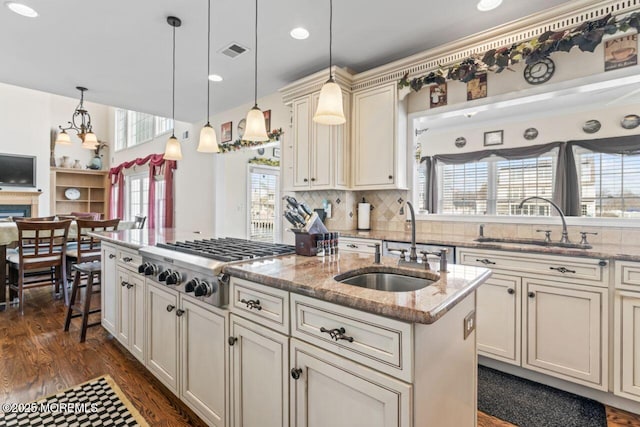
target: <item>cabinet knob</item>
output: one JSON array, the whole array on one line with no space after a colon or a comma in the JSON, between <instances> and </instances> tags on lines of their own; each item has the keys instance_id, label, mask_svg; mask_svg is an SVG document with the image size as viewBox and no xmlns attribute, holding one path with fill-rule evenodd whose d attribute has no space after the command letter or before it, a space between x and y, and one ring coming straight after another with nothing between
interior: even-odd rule
<instances>
[{"instance_id":1,"label":"cabinet knob","mask_svg":"<svg viewBox=\"0 0 640 427\"><path fill-rule=\"evenodd\" d=\"M176 311L176 315L179 317L181 317L185 312L185 310L179 309Z\"/></svg>"},{"instance_id":2,"label":"cabinet knob","mask_svg":"<svg viewBox=\"0 0 640 427\"><path fill-rule=\"evenodd\" d=\"M169 304L168 306L167 304L166 310L169 312L173 311L176 307L173 305Z\"/></svg>"},{"instance_id":3,"label":"cabinet knob","mask_svg":"<svg viewBox=\"0 0 640 427\"><path fill-rule=\"evenodd\" d=\"M298 368L292 368L290 372L291 373L291 377L295 380L298 380L300 377L302 373L302 369Z\"/></svg>"},{"instance_id":4,"label":"cabinet knob","mask_svg":"<svg viewBox=\"0 0 640 427\"><path fill-rule=\"evenodd\" d=\"M531 291L529 293L528 291L528 296L529 298L533 298L535 297L535 293Z\"/></svg>"},{"instance_id":5,"label":"cabinet knob","mask_svg":"<svg viewBox=\"0 0 640 427\"><path fill-rule=\"evenodd\" d=\"M317 180L315 178L311 178L311 181L314 182Z\"/></svg>"},{"instance_id":6,"label":"cabinet knob","mask_svg":"<svg viewBox=\"0 0 640 427\"><path fill-rule=\"evenodd\" d=\"M131 283L128 283L127 281L126 288L128 289L130 289L135 286Z\"/></svg>"},{"instance_id":7,"label":"cabinet knob","mask_svg":"<svg viewBox=\"0 0 640 427\"><path fill-rule=\"evenodd\" d=\"M515 292L516 291L512 288L508 288L507 290L508 294L509 294L513 295Z\"/></svg>"},{"instance_id":8,"label":"cabinet knob","mask_svg":"<svg viewBox=\"0 0 640 427\"><path fill-rule=\"evenodd\" d=\"M124 287L128 285L128 282L124 281L122 281L121 284L122 287Z\"/></svg>"},{"instance_id":9,"label":"cabinet knob","mask_svg":"<svg viewBox=\"0 0 640 427\"><path fill-rule=\"evenodd\" d=\"M231 347L232 346L237 342L237 338L235 337L230 336L228 339L228 343Z\"/></svg>"},{"instance_id":10,"label":"cabinet knob","mask_svg":"<svg viewBox=\"0 0 640 427\"><path fill-rule=\"evenodd\" d=\"M305 178L304 177L303 182L308 182L308 180L309 179Z\"/></svg>"},{"instance_id":11,"label":"cabinet knob","mask_svg":"<svg viewBox=\"0 0 640 427\"><path fill-rule=\"evenodd\" d=\"M116 255L112 254L109 254L109 259L113 259L116 258Z\"/></svg>"},{"instance_id":12,"label":"cabinet knob","mask_svg":"<svg viewBox=\"0 0 640 427\"><path fill-rule=\"evenodd\" d=\"M388 179L392 180L390 179L393 179L393 175L389 175L388 178Z\"/></svg>"},{"instance_id":13,"label":"cabinet knob","mask_svg":"<svg viewBox=\"0 0 640 427\"><path fill-rule=\"evenodd\" d=\"M133 261L133 258L129 257L123 257L123 261L126 263L131 263L129 262Z\"/></svg>"},{"instance_id":14,"label":"cabinet knob","mask_svg":"<svg viewBox=\"0 0 640 427\"><path fill-rule=\"evenodd\" d=\"M598 264L599 266L603 267L607 265L607 261L605 260L600 260Z\"/></svg>"}]
</instances>

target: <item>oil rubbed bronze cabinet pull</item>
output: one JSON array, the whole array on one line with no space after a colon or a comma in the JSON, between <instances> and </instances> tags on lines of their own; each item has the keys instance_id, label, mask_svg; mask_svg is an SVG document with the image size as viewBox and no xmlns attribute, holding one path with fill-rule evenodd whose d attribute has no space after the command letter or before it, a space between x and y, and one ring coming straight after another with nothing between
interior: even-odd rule
<instances>
[{"instance_id":1,"label":"oil rubbed bronze cabinet pull","mask_svg":"<svg viewBox=\"0 0 640 427\"><path fill-rule=\"evenodd\" d=\"M528 296L529 298L533 298L535 297L535 293L531 291L529 293L528 291Z\"/></svg>"},{"instance_id":2,"label":"oil rubbed bronze cabinet pull","mask_svg":"<svg viewBox=\"0 0 640 427\"><path fill-rule=\"evenodd\" d=\"M298 368L292 368L290 372L291 373L291 377L295 380L298 380L300 377L302 373L302 369Z\"/></svg>"},{"instance_id":3,"label":"oil rubbed bronze cabinet pull","mask_svg":"<svg viewBox=\"0 0 640 427\"><path fill-rule=\"evenodd\" d=\"M344 327L337 328L333 329L327 329L321 326L320 331L324 333L328 333L332 339L336 341L343 340L345 340L349 342L354 342L354 341L353 337L347 336L345 335L346 331Z\"/></svg>"},{"instance_id":4,"label":"oil rubbed bronze cabinet pull","mask_svg":"<svg viewBox=\"0 0 640 427\"><path fill-rule=\"evenodd\" d=\"M179 309L176 311L176 315L179 317L182 316L185 312L185 310Z\"/></svg>"},{"instance_id":5,"label":"oil rubbed bronze cabinet pull","mask_svg":"<svg viewBox=\"0 0 640 427\"><path fill-rule=\"evenodd\" d=\"M550 267L551 270L556 270L561 273L577 273L575 272L577 271L568 269L562 266L560 267Z\"/></svg>"},{"instance_id":6,"label":"oil rubbed bronze cabinet pull","mask_svg":"<svg viewBox=\"0 0 640 427\"><path fill-rule=\"evenodd\" d=\"M173 311L176 307L173 305L167 305L166 310L169 312Z\"/></svg>"},{"instance_id":7,"label":"oil rubbed bronze cabinet pull","mask_svg":"<svg viewBox=\"0 0 640 427\"><path fill-rule=\"evenodd\" d=\"M122 281L121 284L122 287L124 287L128 285L128 282L124 281Z\"/></svg>"},{"instance_id":8,"label":"oil rubbed bronze cabinet pull","mask_svg":"<svg viewBox=\"0 0 640 427\"><path fill-rule=\"evenodd\" d=\"M237 338L232 336L231 335L228 339L228 343L231 347L232 346L237 342Z\"/></svg>"},{"instance_id":9,"label":"oil rubbed bronze cabinet pull","mask_svg":"<svg viewBox=\"0 0 640 427\"><path fill-rule=\"evenodd\" d=\"M116 258L116 255L112 254L109 254L109 259L113 259Z\"/></svg>"},{"instance_id":10,"label":"oil rubbed bronze cabinet pull","mask_svg":"<svg viewBox=\"0 0 640 427\"><path fill-rule=\"evenodd\" d=\"M476 262L479 262L485 265L495 265L496 263L489 260L490 259L484 258L486 259L476 259Z\"/></svg>"},{"instance_id":11,"label":"oil rubbed bronze cabinet pull","mask_svg":"<svg viewBox=\"0 0 640 427\"><path fill-rule=\"evenodd\" d=\"M257 309L258 311L262 310L262 308L259 300L249 300L241 299L241 301L240 302L245 304L247 308L252 309Z\"/></svg>"},{"instance_id":12,"label":"oil rubbed bronze cabinet pull","mask_svg":"<svg viewBox=\"0 0 640 427\"><path fill-rule=\"evenodd\" d=\"M126 263L131 263L129 262L133 261L133 258L129 257L123 257L123 261Z\"/></svg>"},{"instance_id":13,"label":"oil rubbed bronze cabinet pull","mask_svg":"<svg viewBox=\"0 0 640 427\"><path fill-rule=\"evenodd\" d=\"M509 294L513 295L515 292L516 291L512 288L508 288L507 291Z\"/></svg>"},{"instance_id":14,"label":"oil rubbed bronze cabinet pull","mask_svg":"<svg viewBox=\"0 0 640 427\"><path fill-rule=\"evenodd\" d=\"M130 283L127 282L126 284L126 288L128 289L132 289L130 288L134 287L134 284Z\"/></svg>"},{"instance_id":15,"label":"oil rubbed bronze cabinet pull","mask_svg":"<svg viewBox=\"0 0 640 427\"><path fill-rule=\"evenodd\" d=\"M354 244L350 244L352 243L345 245L350 248L358 248L358 246Z\"/></svg>"}]
</instances>

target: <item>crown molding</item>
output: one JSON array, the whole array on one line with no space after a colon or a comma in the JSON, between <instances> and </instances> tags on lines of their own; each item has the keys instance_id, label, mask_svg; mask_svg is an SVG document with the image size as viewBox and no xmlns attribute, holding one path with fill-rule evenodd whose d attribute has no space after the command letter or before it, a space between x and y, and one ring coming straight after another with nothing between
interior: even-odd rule
<instances>
[{"instance_id":1,"label":"crown molding","mask_svg":"<svg viewBox=\"0 0 640 427\"><path fill-rule=\"evenodd\" d=\"M298 80L284 87L279 90L285 105L289 105L297 98L311 93L320 91L325 82L327 82L327 77L330 73L328 68ZM333 66L331 69L335 80L341 87L343 91L350 93L353 80L353 74L349 69Z\"/></svg>"}]
</instances>

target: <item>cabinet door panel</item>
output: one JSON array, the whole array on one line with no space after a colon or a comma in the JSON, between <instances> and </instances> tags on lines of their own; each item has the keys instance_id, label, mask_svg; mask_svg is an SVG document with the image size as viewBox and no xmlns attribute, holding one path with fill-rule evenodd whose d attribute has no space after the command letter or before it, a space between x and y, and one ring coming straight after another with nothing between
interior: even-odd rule
<instances>
[{"instance_id":1,"label":"cabinet door panel","mask_svg":"<svg viewBox=\"0 0 640 427\"><path fill-rule=\"evenodd\" d=\"M614 393L629 399L640 401L640 293L634 292L616 291L615 309L614 372Z\"/></svg>"},{"instance_id":2,"label":"cabinet door panel","mask_svg":"<svg viewBox=\"0 0 640 427\"><path fill-rule=\"evenodd\" d=\"M117 274L116 288L117 298L117 320L116 324L117 330L117 338L119 342L128 348L130 335L129 327L130 323L130 301L129 297L130 291L127 287L129 280L129 271L121 267L117 267Z\"/></svg>"},{"instance_id":3,"label":"cabinet door panel","mask_svg":"<svg viewBox=\"0 0 640 427\"><path fill-rule=\"evenodd\" d=\"M233 394L232 425L239 427L281 427L289 425L288 404L289 395L288 390L288 337L238 317L231 315L231 336L238 339L231 348L231 369Z\"/></svg>"},{"instance_id":4,"label":"cabinet door panel","mask_svg":"<svg viewBox=\"0 0 640 427\"><path fill-rule=\"evenodd\" d=\"M178 340L178 319L176 315L177 303L177 296L161 289L152 284L147 287L147 327L147 368L170 389L177 394ZM172 310L168 311L168 306L173 306Z\"/></svg>"},{"instance_id":5,"label":"cabinet door panel","mask_svg":"<svg viewBox=\"0 0 640 427\"><path fill-rule=\"evenodd\" d=\"M411 391L410 386L374 371L296 340L292 340L292 367L301 370L299 379L291 379L292 421L296 427L397 427L410 425L409 406Z\"/></svg>"},{"instance_id":6,"label":"cabinet door panel","mask_svg":"<svg viewBox=\"0 0 640 427\"><path fill-rule=\"evenodd\" d=\"M522 366L560 376L567 376L574 380L580 380L586 384L606 387L602 374L603 366L606 366L606 356L602 354L603 346L602 328L607 328L603 323L602 309L605 290L586 291L575 289L568 289L545 285L531 279L523 278L523 305L526 311L527 340L523 343L526 347L526 359Z\"/></svg>"},{"instance_id":7,"label":"cabinet door panel","mask_svg":"<svg viewBox=\"0 0 640 427\"><path fill-rule=\"evenodd\" d=\"M130 350L135 357L143 363L145 363L145 316L146 312L145 307L145 299L146 290L144 277L134 273L129 273L129 282L134 286L128 290L128 295L130 308L129 345Z\"/></svg>"},{"instance_id":8,"label":"cabinet door panel","mask_svg":"<svg viewBox=\"0 0 640 427\"><path fill-rule=\"evenodd\" d=\"M181 362L182 370L181 391L180 396L195 410L203 415L211 425L220 427L225 425L226 386L226 326L225 317L204 308L186 299L182 299L181 304L184 313L181 317L181 335L182 353Z\"/></svg>"},{"instance_id":9,"label":"cabinet door panel","mask_svg":"<svg viewBox=\"0 0 640 427\"><path fill-rule=\"evenodd\" d=\"M495 274L477 289L477 334L478 350L480 354L510 363L520 365L520 333L521 311L520 296L521 290L519 277Z\"/></svg>"},{"instance_id":10,"label":"cabinet door panel","mask_svg":"<svg viewBox=\"0 0 640 427\"><path fill-rule=\"evenodd\" d=\"M101 287L101 306L102 326L113 335L116 336L116 320L117 294L116 283L117 279L116 262L116 252L115 248L104 245L102 249L101 260L102 258Z\"/></svg>"},{"instance_id":11,"label":"cabinet door panel","mask_svg":"<svg viewBox=\"0 0 640 427\"><path fill-rule=\"evenodd\" d=\"M293 167L294 181L293 183L294 187L308 187L310 184L310 172L309 168L310 164L311 147L310 110L310 95L296 100L293 104L293 123L294 121L293 134L294 162Z\"/></svg>"},{"instance_id":12,"label":"cabinet door panel","mask_svg":"<svg viewBox=\"0 0 640 427\"><path fill-rule=\"evenodd\" d=\"M332 160L333 156L332 149L332 134L334 126L329 126L315 123L311 121L312 141L311 173L310 182L312 187L318 186L327 187L331 185L331 177L335 166ZM319 93L312 94L312 106L311 115L315 112L318 103Z\"/></svg>"}]
</instances>

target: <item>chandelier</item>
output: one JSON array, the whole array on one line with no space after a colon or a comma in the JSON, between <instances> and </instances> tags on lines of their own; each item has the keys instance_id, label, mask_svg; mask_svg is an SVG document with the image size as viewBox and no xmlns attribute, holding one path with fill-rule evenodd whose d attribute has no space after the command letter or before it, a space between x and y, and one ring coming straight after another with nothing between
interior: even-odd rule
<instances>
[{"instance_id":1,"label":"chandelier","mask_svg":"<svg viewBox=\"0 0 640 427\"><path fill-rule=\"evenodd\" d=\"M71 130L76 132L82 141L82 148L95 149L98 144L97 136L93 133L90 115L83 105L84 97L84 93L88 88L78 86L77 88L81 93L80 103L76 108L72 116L72 121L67 122L69 126L65 127L59 126L60 132L57 137L56 144L69 145L71 144L71 140L67 131Z\"/></svg>"}]
</instances>

